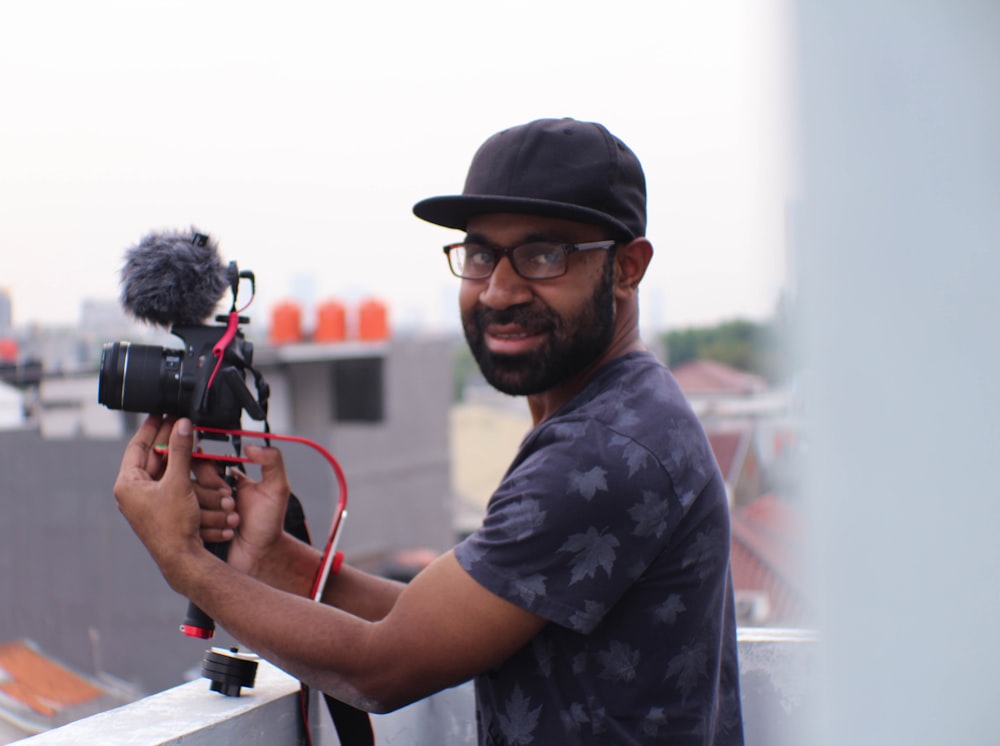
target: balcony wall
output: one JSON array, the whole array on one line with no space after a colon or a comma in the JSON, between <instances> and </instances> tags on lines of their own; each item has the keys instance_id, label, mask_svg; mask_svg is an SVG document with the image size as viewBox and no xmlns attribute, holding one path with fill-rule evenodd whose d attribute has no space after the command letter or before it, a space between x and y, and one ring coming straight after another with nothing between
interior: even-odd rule
<instances>
[{"instance_id":1,"label":"balcony wall","mask_svg":"<svg viewBox=\"0 0 1000 746\"><path fill-rule=\"evenodd\" d=\"M164 746L182 743L186 746L214 746L227 743L267 746L297 746L302 740L298 682L266 662L261 662L253 689L244 689L240 697L225 697L210 691L207 680L194 681L129 704L19 742L26 746L85 745L118 746ZM817 636L804 630L740 629L741 684L748 746L800 746L808 742L802 736L817 698L811 673L816 656ZM476 743L473 685L467 683L389 714L372 717L378 745L455 746ZM339 742L323 707L315 702L310 706L314 743L318 746L333 746Z\"/></svg>"}]
</instances>

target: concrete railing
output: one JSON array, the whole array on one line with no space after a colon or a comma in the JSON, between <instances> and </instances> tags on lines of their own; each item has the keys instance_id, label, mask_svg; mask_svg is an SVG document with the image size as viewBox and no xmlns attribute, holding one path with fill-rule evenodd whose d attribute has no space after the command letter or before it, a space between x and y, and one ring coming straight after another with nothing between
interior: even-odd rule
<instances>
[{"instance_id":1,"label":"concrete railing","mask_svg":"<svg viewBox=\"0 0 1000 746\"><path fill-rule=\"evenodd\" d=\"M240 697L226 697L210 691L208 680L194 681L21 741L27 746L86 745L117 746L215 746L236 743L252 746L298 746L302 741L299 682L262 660L253 689L244 689ZM817 635L803 630L744 628L740 630L741 683L747 746L800 746L806 743L806 729L816 697L812 673L816 657ZM390 714L372 717L378 746L455 746L476 744L474 701L471 683L445 691ZM316 746L332 746L339 743L324 706L315 697L309 709L313 741Z\"/></svg>"}]
</instances>

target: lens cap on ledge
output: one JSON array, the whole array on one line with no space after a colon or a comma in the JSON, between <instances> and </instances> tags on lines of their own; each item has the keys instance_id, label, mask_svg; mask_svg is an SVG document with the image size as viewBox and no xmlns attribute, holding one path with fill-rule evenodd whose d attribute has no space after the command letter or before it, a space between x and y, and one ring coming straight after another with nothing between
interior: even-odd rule
<instances>
[{"instance_id":1,"label":"lens cap on ledge","mask_svg":"<svg viewBox=\"0 0 1000 746\"><path fill-rule=\"evenodd\" d=\"M202 664L202 676L211 680L211 691L215 691L227 696L240 696L242 687L253 688L259 659L257 655L250 653L240 653L236 647L228 649L213 648L205 654Z\"/></svg>"}]
</instances>

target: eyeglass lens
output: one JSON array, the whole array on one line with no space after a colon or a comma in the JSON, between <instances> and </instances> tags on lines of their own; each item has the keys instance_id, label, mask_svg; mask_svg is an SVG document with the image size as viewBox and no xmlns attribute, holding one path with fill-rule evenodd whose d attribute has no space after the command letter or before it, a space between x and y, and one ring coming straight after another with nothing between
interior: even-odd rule
<instances>
[{"instance_id":1,"label":"eyeglass lens","mask_svg":"<svg viewBox=\"0 0 1000 746\"><path fill-rule=\"evenodd\" d=\"M475 244L463 244L451 247L449 257L454 271L461 276L470 279L487 278L494 269L501 255L506 254L517 273L526 278L537 279L555 277L565 273L567 253L563 244L547 242L534 242L520 245L506 251Z\"/></svg>"}]
</instances>

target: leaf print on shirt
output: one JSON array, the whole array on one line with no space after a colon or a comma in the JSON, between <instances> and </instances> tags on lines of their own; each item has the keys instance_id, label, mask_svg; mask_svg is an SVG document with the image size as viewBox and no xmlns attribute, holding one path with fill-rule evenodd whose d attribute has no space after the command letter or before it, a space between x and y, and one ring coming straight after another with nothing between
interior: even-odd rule
<instances>
[{"instance_id":1,"label":"leaf print on shirt","mask_svg":"<svg viewBox=\"0 0 1000 746\"><path fill-rule=\"evenodd\" d=\"M714 529L707 532L699 532L682 559L681 566L686 569L696 564L696 572L700 580L710 577L719 560L720 548Z\"/></svg>"},{"instance_id":2,"label":"leaf print on shirt","mask_svg":"<svg viewBox=\"0 0 1000 746\"><path fill-rule=\"evenodd\" d=\"M513 579L510 583L511 591L527 604L532 605L537 598L545 595L546 591L546 580L545 576L536 573L526 577Z\"/></svg>"},{"instance_id":3,"label":"leaf print on shirt","mask_svg":"<svg viewBox=\"0 0 1000 746\"><path fill-rule=\"evenodd\" d=\"M696 425L685 420L674 420L667 428L668 436L672 446L665 459L665 463L670 474L675 481L675 487L685 512L690 508L702 488L706 474L703 455L704 446L703 434L699 432ZM715 464L714 460L709 463Z\"/></svg>"},{"instance_id":4,"label":"leaf print on shirt","mask_svg":"<svg viewBox=\"0 0 1000 746\"><path fill-rule=\"evenodd\" d=\"M685 645L677 656L672 659L668 665L664 681L675 678L677 687L680 691L684 701L698 685L699 679L705 678L707 674L707 660L706 645L701 642L690 645Z\"/></svg>"},{"instance_id":5,"label":"leaf print on shirt","mask_svg":"<svg viewBox=\"0 0 1000 746\"><path fill-rule=\"evenodd\" d=\"M696 465L698 461L697 457L701 441L701 437L694 424L686 419L673 419L667 427L668 441L671 445L667 459L671 465L680 469Z\"/></svg>"},{"instance_id":6,"label":"leaf print on shirt","mask_svg":"<svg viewBox=\"0 0 1000 746\"><path fill-rule=\"evenodd\" d=\"M467 542L463 545L463 549L470 567L474 566L484 559L487 550L485 546L480 543L472 541L474 542Z\"/></svg>"},{"instance_id":7,"label":"leaf print on shirt","mask_svg":"<svg viewBox=\"0 0 1000 746\"><path fill-rule=\"evenodd\" d=\"M605 732L607 719L606 708L598 701L593 698L588 698L588 706L591 716L591 729L594 735L599 735Z\"/></svg>"},{"instance_id":8,"label":"leaf print on shirt","mask_svg":"<svg viewBox=\"0 0 1000 746\"><path fill-rule=\"evenodd\" d=\"M567 732L580 732L582 725L590 722L584 706L580 703L572 703L568 710L564 710L560 712L560 717Z\"/></svg>"},{"instance_id":9,"label":"leaf print on shirt","mask_svg":"<svg viewBox=\"0 0 1000 746\"><path fill-rule=\"evenodd\" d=\"M683 602L680 594L674 593L669 596L666 601L654 609L654 619L658 622L669 624L675 623L680 613L686 611L686 607Z\"/></svg>"},{"instance_id":10,"label":"leaf print on shirt","mask_svg":"<svg viewBox=\"0 0 1000 746\"><path fill-rule=\"evenodd\" d=\"M569 623L572 629L586 633L592 630L603 617L606 611L606 605L592 600L587 600L584 605L584 609L576 611L569 619Z\"/></svg>"},{"instance_id":11,"label":"leaf print on shirt","mask_svg":"<svg viewBox=\"0 0 1000 746\"><path fill-rule=\"evenodd\" d=\"M615 435L610 439L609 444L614 447L622 449L622 457L628 467L628 476L632 477L641 470L652 457L648 450L634 441L633 439L619 435Z\"/></svg>"},{"instance_id":12,"label":"leaf print on shirt","mask_svg":"<svg viewBox=\"0 0 1000 746\"><path fill-rule=\"evenodd\" d=\"M568 477L569 482L568 493L579 493L585 500L590 501L598 491L607 491L606 470L598 466L596 466L585 472L576 470L569 472Z\"/></svg>"},{"instance_id":13,"label":"leaf print on shirt","mask_svg":"<svg viewBox=\"0 0 1000 746\"><path fill-rule=\"evenodd\" d=\"M498 722L509 744L528 744L534 741L534 731L537 726L539 717L542 707L540 706L532 710L528 699L519 686L515 686L511 696L507 701L505 711L498 714Z\"/></svg>"},{"instance_id":14,"label":"leaf print on shirt","mask_svg":"<svg viewBox=\"0 0 1000 746\"><path fill-rule=\"evenodd\" d=\"M642 731L644 735L655 737L659 735L660 728L668 723L663 707L651 707L644 720L642 727Z\"/></svg>"},{"instance_id":15,"label":"leaf print on shirt","mask_svg":"<svg viewBox=\"0 0 1000 746\"><path fill-rule=\"evenodd\" d=\"M553 642L549 639L541 636L537 636L532 640L531 645L534 657L537 664L539 673L546 678L551 676L553 669L553 660L555 656L555 651Z\"/></svg>"},{"instance_id":16,"label":"leaf print on shirt","mask_svg":"<svg viewBox=\"0 0 1000 746\"><path fill-rule=\"evenodd\" d=\"M634 505L628 510L629 515L636 524L633 534L641 537L654 535L659 539L666 529L669 510L669 502L654 491L642 490L642 502Z\"/></svg>"},{"instance_id":17,"label":"leaf print on shirt","mask_svg":"<svg viewBox=\"0 0 1000 746\"><path fill-rule=\"evenodd\" d=\"M698 494L695 490L688 490L679 495L679 500L684 510L687 511L694 502Z\"/></svg>"},{"instance_id":18,"label":"leaf print on shirt","mask_svg":"<svg viewBox=\"0 0 1000 746\"><path fill-rule=\"evenodd\" d=\"M601 678L614 682L629 683L635 678L640 656L639 651L620 641L612 641L608 650L597 652L597 660L601 667L599 674Z\"/></svg>"},{"instance_id":19,"label":"leaf print on shirt","mask_svg":"<svg viewBox=\"0 0 1000 746\"><path fill-rule=\"evenodd\" d=\"M522 540L532 535L543 525L547 511L541 510L541 501L536 498L526 497L519 501L518 509L509 521L511 534L518 540Z\"/></svg>"},{"instance_id":20,"label":"leaf print on shirt","mask_svg":"<svg viewBox=\"0 0 1000 746\"><path fill-rule=\"evenodd\" d=\"M549 425L549 431L554 440L578 441L586 437L588 423L581 420L572 420L570 421L562 421Z\"/></svg>"},{"instance_id":21,"label":"leaf print on shirt","mask_svg":"<svg viewBox=\"0 0 1000 746\"><path fill-rule=\"evenodd\" d=\"M570 585L580 581L587 577L593 578L600 567L610 577L616 556L615 549L621 544L613 534L600 534L595 527L590 527L585 534L572 534L560 548L559 552L571 552L575 553L572 563Z\"/></svg>"},{"instance_id":22,"label":"leaf print on shirt","mask_svg":"<svg viewBox=\"0 0 1000 746\"><path fill-rule=\"evenodd\" d=\"M615 410L614 418L611 422L617 429L630 430L640 423L640 419L633 408L626 407L620 407Z\"/></svg>"}]
</instances>

